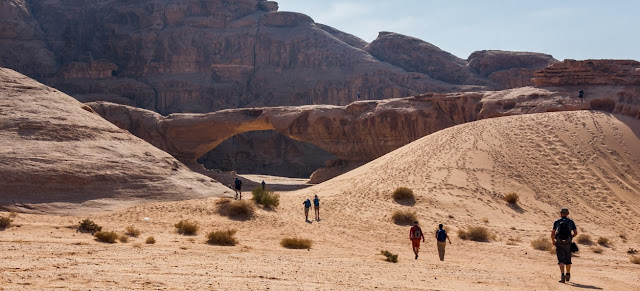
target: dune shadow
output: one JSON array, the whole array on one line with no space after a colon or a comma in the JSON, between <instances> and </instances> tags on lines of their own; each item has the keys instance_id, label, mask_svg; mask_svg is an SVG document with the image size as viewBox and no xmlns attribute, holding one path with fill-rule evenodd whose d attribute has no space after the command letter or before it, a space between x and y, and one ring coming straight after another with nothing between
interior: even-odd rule
<instances>
[{"instance_id":1,"label":"dune shadow","mask_svg":"<svg viewBox=\"0 0 640 291\"><path fill-rule=\"evenodd\" d=\"M508 203L508 206L513 210L520 214L526 213L525 212L525 210L517 204L512 203Z\"/></svg>"},{"instance_id":2,"label":"dune shadow","mask_svg":"<svg viewBox=\"0 0 640 291\"><path fill-rule=\"evenodd\" d=\"M581 284L577 283L569 283L568 285L572 286L573 287L585 289L599 290L603 290L603 288L597 287L597 286Z\"/></svg>"}]
</instances>

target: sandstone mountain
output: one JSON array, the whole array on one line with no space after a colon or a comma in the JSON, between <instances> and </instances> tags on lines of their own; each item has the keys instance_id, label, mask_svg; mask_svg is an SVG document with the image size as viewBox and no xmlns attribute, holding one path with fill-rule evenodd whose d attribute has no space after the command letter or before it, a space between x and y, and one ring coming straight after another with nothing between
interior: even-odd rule
<instances>
[{"instance_id":1,"label":"sandstone mountain","mask_svg":"<svg viewBox=\"0 0 640 291\"><path fill-rule=\"evenodd\" d=\"M0 69L0 165L0 207L25 211L56 213L77 213L87 209L93 210L119 208L123 206L152 200L157 201L180 200L225 195L231 190L207 177L194 173L173 157L103 119L87 106L53 88L48 87L9 69Z\"/></svg>"}]
</instances>

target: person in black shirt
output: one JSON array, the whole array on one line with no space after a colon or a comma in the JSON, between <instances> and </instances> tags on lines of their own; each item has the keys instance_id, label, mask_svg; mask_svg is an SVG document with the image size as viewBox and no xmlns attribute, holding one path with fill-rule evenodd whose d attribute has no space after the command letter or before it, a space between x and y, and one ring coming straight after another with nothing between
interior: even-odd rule
<instances>
[{"instance_id":1,"label":"person in black shirt","mask_svg":"<svg viewBox=\"0 0 640 291\"><path fill-rule=\"evenodd\" d=\"M554 222L551 234L551 239L554 246L556 246L556 253L561 274L561 279L559 282L563 283L570 280L571 275L570 274L572 264L571 259L571 250L572 238L578 234L574 221L568 218L569 212L568 208L562 208L560 212L561 217ZM565 266L566 268L566 276L565 273Z\"/></svg>"}]
</instances>

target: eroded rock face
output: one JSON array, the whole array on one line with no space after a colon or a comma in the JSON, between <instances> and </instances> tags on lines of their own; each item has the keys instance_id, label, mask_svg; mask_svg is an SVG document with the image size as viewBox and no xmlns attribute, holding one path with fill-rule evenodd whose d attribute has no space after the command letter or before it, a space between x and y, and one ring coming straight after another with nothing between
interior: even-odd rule
<instances>
[{"instance_id":1,"label":"eroded rock face","mask_svg":"<svg viewBox=\"0 0 640 291\"><path fill-rule=\"evenodd\" d=\"M484 50L472 53L467 60L470 68L475 72L482 76L487 77L492 81L498 84L500 89L504 89L531 86L533 85L532 79L536 71L546 67L558 61L551 56L547 54L527 52L516 52L493 50Z\"/></svg>"},{"instance_id":2,"label":"eroded rock face","mask_svg":"<svg viewBox=\"0 0 640 291\"><path fill-rule=\"evenodd\" d=\"M49 213L73 213L84 206L89 207L95 212L100 209L114 209L146 201L190 199L224 195L229 189L205 176L194 173L183 164L166 153L108 122L95 113L92 109L55 89L48 87L9 69L0 68L0 154L0 207L36 212L46 208ZM108 114L117 115L120 120L124 120L124 116L111 110ZM155 126L155 122L141 123L135 126Z\"/></svg>"},{"instance_id":3,"label":"eroded rock face","mask_svg":"<svg viewBox=\"0 0 640 291\"><path fill-rule=\"evenodd\" d=\"M535 86L541 87L564 86L603 85L618 86L640 85L640 62L632 60L587 60L583 61L569 60L562 61L564 62L555 63L550 66L536 72L534 82Z\"/></svg>"}]
</instances>

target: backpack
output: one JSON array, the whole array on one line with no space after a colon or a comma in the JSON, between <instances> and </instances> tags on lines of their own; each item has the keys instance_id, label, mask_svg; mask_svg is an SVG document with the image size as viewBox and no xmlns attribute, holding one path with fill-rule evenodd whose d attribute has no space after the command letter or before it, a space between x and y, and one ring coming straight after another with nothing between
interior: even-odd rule
<instances>
[{"instance_id":1,"label":"backpack","mask_svg":"<svg viewBox=\"0 0 640 291\"><path fill-rule=\"evenodd\" d=\"M413 237L414 239L418 239L422 237L422 233L420 227L414 227L413 232Z\"/></svg>"},{"instance_id":2,"label":"backpack","mask_svg":"<svg viewBox=\"0 0 640 291\"><path fill-rule=\"evenodd\" d=\"M437 240L440 241L446 241L446 237L447 235L445 230L443 229L441 229L437 231Z\"/></svg>"},{"instance_id":3,"label":"backpack","mask_svg":"<svg viewBox=\"0 0 640 291\"><path fill-rule=\"evenodd\" d=\"M561 219L558 225L558 227L556 231L556 239L564 241L569 241L572 237L571 230L569 225L569 221L566 219Z\"/></svg>"}]
</instances>

